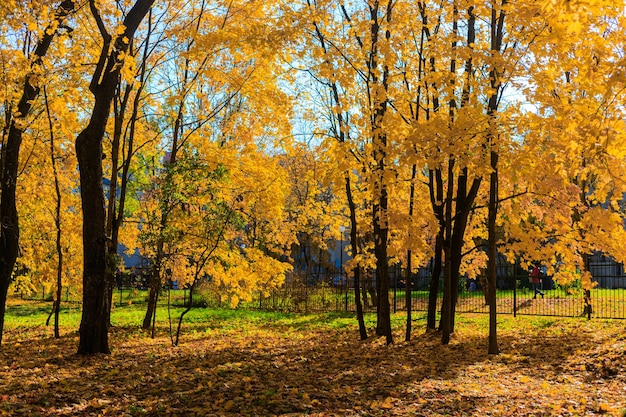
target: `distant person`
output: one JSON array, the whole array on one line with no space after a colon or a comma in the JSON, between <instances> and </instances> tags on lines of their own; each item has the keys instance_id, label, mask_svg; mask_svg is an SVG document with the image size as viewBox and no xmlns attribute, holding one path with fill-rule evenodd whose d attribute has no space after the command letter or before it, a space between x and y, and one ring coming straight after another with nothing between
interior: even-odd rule
<instances>
[{"instance_id":1,"label":"distant person","mask_svg":"<svg viewBox=\"0 0 626 417\"><path fill-rule=\"evenodd\" d=\"M122 273L120 269L121 268L117 268L115 275L116 283L118 289L121 290L122 288Z\"/></svg>"},{"instance_id":2,"label":"distant person","mask_svg":"<svg viewBox=\"0 0 626 417\"><path fill-rule=\"evenodd\" d=\"M543 299L544 295L544 294L541 290L541 284L542 282L540 270L538 266L534 265L530 273L530 279L533 285L534 289L534 295L533 299L536 299L538 293L539 294L540 294Z\"/></svg>"}]
</instances>

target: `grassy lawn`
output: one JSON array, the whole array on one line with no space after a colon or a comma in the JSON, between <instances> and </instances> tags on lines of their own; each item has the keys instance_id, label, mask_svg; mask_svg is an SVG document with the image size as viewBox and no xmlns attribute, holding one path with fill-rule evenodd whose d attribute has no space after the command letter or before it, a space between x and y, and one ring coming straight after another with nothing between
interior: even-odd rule
<instances>
[{"instance_id":1,"label":"grassy lawn","mask_svg":"<svg viewBox=\"0 0 626 417\"><path fill-rule=\"evenodd\" d=\"M114 307L110 342L113 354L82 357L75 354L80 311L77 304L65 304L61 317L61 339L52 339L52 328L44 326L50 303L11 299L8 305L4 340L0 355L0 415L85 416L93 415L140 416L239 415L262 416L278 415L355 416L570 416L595 415L626 416L626 333L623 321L499 316L500 356L486 355L488 316L481 314L464 314L457 316L457 330L450 344L441 347L437 333L425 332L423 313L415 314L413 341L403 342L404 314L393 314L395 344L387 347L379 337L359 342L356 323L351 315L331 313L309 315L221 309L193 309L184 322L181 345L171 347L166 306L158 310L156 338L139 329L145 306L131 302ZM375 315L367 314L368 333L373 334ZM176 318L182 309L175 306L171 315Z\"/></svg>"}]
</instances>

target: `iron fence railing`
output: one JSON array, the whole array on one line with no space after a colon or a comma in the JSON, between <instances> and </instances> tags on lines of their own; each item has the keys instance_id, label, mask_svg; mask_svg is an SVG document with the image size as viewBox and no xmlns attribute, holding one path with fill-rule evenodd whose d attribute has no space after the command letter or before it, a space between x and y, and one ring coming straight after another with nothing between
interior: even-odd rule
<instances>
[{"instance_id":1,"label":"iron fence railing","mask_svg":"<svg viewBox=\"0 0 626 417\"><path fill-rule=\"evenodd\" d=\"M543 294L535 294L533 284L529 281L528 272L514 266L505 266L498 268L497 295L497 309L499 314L554 316L563 316L567 317L586 316L598 318L626 319L626 275L610 274L615 268L602 269L597 264L593 270L595 286L590 292L585 292L578 281L567 285L558 285L548 276L543 277L540 289ZM318 273L314 275L295 274L290 276L282 287L271 292L269 296L259 295L250 307L268 310L275 310L299 312L356 312L354 285L337 274ZM459 294L456 312L488 313L488 309L480 278L474 281L462 278L459 284ZM411 295L412 311L427 311L430 280L429 270L424 269L413 275L412 280L413 289ZM390 303L393 311L406 310L406 297L403 272L398 268L392 268L390 275ZM365 311L375 311L371 295L366 287L375 285L375 278L371 277L365 279L365 288L361 289L360 294ZM438 296L439 310L442 297L440 292ZM590 311L586 304L592 306ZM585 295L589 296L586 302Z\"/></svg>"}]
</instances>

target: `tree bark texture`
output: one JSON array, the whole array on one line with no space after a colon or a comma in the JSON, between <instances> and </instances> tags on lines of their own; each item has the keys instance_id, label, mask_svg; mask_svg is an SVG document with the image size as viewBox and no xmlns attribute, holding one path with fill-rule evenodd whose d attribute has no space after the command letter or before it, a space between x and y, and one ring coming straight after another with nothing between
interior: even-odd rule
<instances>
[{"instance_id":1,"label":"tree bark texture","mask_svg":"<svg viewBox=\"0 0 626 417\"><path fill-rule=\"evenodd\" d=\"M498 354L499 350L497 338L497 324L496 271L497 251L496 242L497 238L496 223L498 204L498 172L497 168L498 162L498 153L492 150L490 159L493 171L490 176L490 184L488 214L488 283L489 287L487 293L489 309L489 341L488 354Z\"/></svg>"},{"instance_id":2,"label":"tree bark texture","mask_svg":"<svg viewBox=\"0 0 626 417\"><path fill-rule=\"evenodd\" d=\"M489 289L487 293L489 309L489 339L488 354L498 354L499 350L497 338L497 297L496 290L497 236L496 223L498 208L498 163L499 157L497 143L498 136L496 132L495 117L498 110L499 93L501 89L498 67L494 67L490 72L490 78L492 93L489 98L488 107L488 114L490 118L490 130L488 134L488 143L490 150L490 165L491 169L488 214L488 271ZM499 53L502 47L505 13L500 9L499 16L494 4L491 13L491 49L494 54ZM502 0L502 7L506 4L507 0Z\"/></svg>"},{"instance_id":3,"label":"tree bark texture","mask_svg":"<svg viewBox=\"0 0 626 417\"><path fill-rule=\"evenodd\" d=\"M355 302L360 339L365 341L367 338L367 332L364 320L364 316L362 303L360 295L361 277L361 267L355 264L353 269ZM356 256L359 252L356 212L356 205L353 198L349 173L346 173L346 193L349 207L351 227L350 228L350 236L352 253Z\"/></svg>"},{"instance_id":4,"label":"tree bark texture","mask_svg":"<svg viewBox=\"0 0 626 417\"><path fill-rule=\"evenodd\" d=\"M435 248L431 279L429 289L429 295L427 317L427 329L436 330L437 301L440 285L440 277L442 272L445 231L444 207L443 182L441 168L430 170L429 177L429 184L431 205L439 224L439 230L436 237Z\"/></svg>"},{"instance_id":5,"label":"tree bark texture","mask_svg":"<svg viewBox=\"0 0 626 417\"><path fill-rule=\"evenodd\" d=\"M105 202L102 183L102 143L114 95L119 83L122 64L121 58L126 52L138 26L153 4L154 0L138 0L129 12L124 21L125 30L114 39L107 32L96 8L95 0L90 0L90 6L104 40L101 55L90 86L95 99L94 105L89 123L76 139L76 150L79 164L80 176L81 198L83 213L83 247L84 255L82 316L79 331L78 354L110 353L108 335L111 302L108 289L113 283L109 278L113 274L107 274L108 240L105 230L106 226Z\"/></svg>"}]
</instances>

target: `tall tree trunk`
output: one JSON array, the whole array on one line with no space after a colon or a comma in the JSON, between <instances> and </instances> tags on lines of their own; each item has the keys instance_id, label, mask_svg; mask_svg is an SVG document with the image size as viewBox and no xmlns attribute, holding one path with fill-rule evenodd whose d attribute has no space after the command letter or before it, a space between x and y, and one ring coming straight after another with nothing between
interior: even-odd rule
<instances>
[{"instance_id":1,"label":"tall tree trunk","mask_svg":"<svg viewBox=\"0 0 626 417\"><path fill-rule=\"evenodd\" d=\"M443 296L440 328L442 332L441 340L444 345L449 343L452 330L452 293L451 289L452 283L452 264L451 260L452 256L452 208L454 181L453 183L454 173L454 159L448 160L448 186L446 194L445 210L444 250L444 255L445 259L444 266L444 292Z\"/></svg>"},{"instance_id":2,"label":"tall tree trunk","mask_svg":"<svg viewBox=\"0 0 626 417\"><path fill-rule=\"evenodd\" d=\"M407 315L406 324L405 341L411 341L412 301L412 251L407 249L407 255L405 281L405 303ZM417 167L414 163L412 167L411 183L409 197L409 209L408 213L410 219L413 217L414 207L415 185L415 181L417 174Z\"/></svg>"},{"instance_id":3,"label":"tall tree trunk","mask_svg":"<svg viewBox=\"0 0 626 417\"><path fill-rule=\"evenodd\" d=\"M132 159L134 155L134 143L136 127L142 94L146 82L147 62L150 49L150 44L149 40L152 32L152 9L148 14L148 28L146 36L139 74L138 87L132 105L132 110L129 122L128 134L125 138L126 152L122 152L123 158L121 168L119 201L117 205L109 203L110 204L107 222L107 233L110 233L111 239L111 247L117 255L117 250L119 243L119 231L124 221L125 213L125 205L128 186L130 178L129 172ZM112 180L117 184L117 175L119 170L117 166L117 162L113 162L118 160L120 147L119 142L122 138L121 120L120 122L118 143L117 147L112 145ZM132 89L130 85L126 90L125 96L120 103L119 110L116 114L116 118L122 119L118 114L123 114L125 110ZM117 199L117 186L115 194L111 193L116 201ZM115 269L111 268L110 273L115 274ZM111 298L113 294L111 286ZM108 278L113 280L114 276Z\"/></svg>"},{"instance_id":4,"label":"tall tree trunk","mask_svg":"<svg viewBox=\"0 0 626 417\"><path fill-rule=\"evenodd\" d=\"M52 119L49 106L46 90L44 85L45 108L50 132L50 155L53 172L56 198L55 213L54 221L56 229L57 274L56 279L56 293L53 307L54 317L54 338L60 338L59 327L59 317L62 292L63 258L63 254L61 240L62 236L61 219L62 196L60 190L59 179L55 155L55 138Z\"/></svg>"},{"instance_id":5,"label":"tall tree trunk","mask_svg":"<svg viewBox=\"0 0 626 417\"><path fill-rule=\"evenodd\" d=\"M443 234L443 229L436 235L435 252L429 289L429 294L427 312L427 329L435 330L436 328L437 302L440 285L440 279L442 271L443 259L443 245L444 241Z\"/></svg>"},{"instance_id":6,"label":"tall tree trunk","mask_svg":"<svg viewBox=\"0 0 626 417\"><path fill-rule=\"evenodd\" d=\"M363 300L367 307L367 293L364 279L362 284L362 268L355 264L353 270L355 303L359 328L360 340L367 340L367 331L364 323L363 304L361 298L361 286L363 286ZM334 113L339 128L336 134L336 138L340 143L344 143L350 140L350 129L347 122L349 118L341 112L342 104L338 86L336 81L330 80L328 85L337 109ZM351 228L350 232L351 246L353 257L360 253L358 238L358 234L356 212L356 205L354 201L351 185L350 172L346 172L345 177L346 196L348 201ZM322 49L327 53L326 40L316 21L313 21L316 35ZM307 0L308 7L311 7L311 2Z\"/></svg>"},{"instance_id":7,"label":"tall tree trunk","mask_svg":"<svg viewBox=\"0 0 626 417\"><path fill-rule=\"evenodd\" d=\"M385 173L388 169L387 164L387 137L382 125L384 121L389 101L388 95L389 81L389 68L387 64L383 64L382 73L378 76L379 58L379 47L378 42L381 30L379 12L379 4L377 1L370 5L370 26L371 46L367 63L369 71L368 75L372 83L368 86L371 99L371 128L373 151L373 158L376 164L373 177L374 185L374 202L372 211L374 250L376 261L377 317L377 335L386 337L386 344L393 343L391 324L389 295L388 242L389 228L388 221L388 188L385 182ZM393 8L393 1L389 0L386 6L385 21L390 24ZM388 28L384 33L386 41L390 39L391 33Z\"/></svg>"},{"instance_id":8,"label":"tall tree trunk","mask_svg":"<svg viewBox=\"0 0 626 417\"><path fill-rule=\"evenodd\" d=\"M445 223L444 212L445 206L443 192L443 183L441 169L438 168L430 171L429 176L429 184L431 205L439 225L439 229L436 235L434 257L429 292L427 315L427 329L436 330L436 325L437 303L440 284L440 278L442 271L445 234L446 227Z\"/></svg>"},{"instance_id":9,"label":"tall tree trunk","mask_svg":"<svg viewBox=\"0 0 626 417\"><path fill-rule=\"evenodd\" d=\"M129 97L132 90L131 84L128 84L123 94L119 85L113 100L114 120L113 137L111 147L111 168L110 183L108 193L108 200L105 232L109 239L109 255L107 258L108 263L107 268L107 273L111 276L107 277L107 282L114 283L117 266L117 251L118 241L115 221L116 217L118 180L120 145L122 137L123 124ZM110 309L113 303L112 299L114 285L109 285L107 289L109 301L108 304Z\"/></svg>"},{"instance_id":10,"label":"tall tree trunk","mask_svg":"<svg viewBox=\"0 0 626 417\"><path fill-rule=\"evenodd\" d=\"M490 72L490 80L492 92L489 98L488 110L490 129L488 133L488 144L490 151L490 166L492 171L490 175L490 186L488 212L488 269L489 291L487 292L489 308L489 339L488 354L498 354L499 350L497 338L497 295L496 276L497 248L496 244L497 238L496 222L498 207L498 162L499 156L496 142L498 138L495 125L495 116L498 110L499 93L501 89L498 67L494 67ZM503 10L497 11L494 3L491 12L491 50L494 55L500 52L502 45L505 14ZM506 4L508 0L502 0L502 7Z\"/></svg>"},{"instance_id":11,"label":"tall tree trunk","mask_svg":"<svg viewBox=\"0 0 626 417\"><path fill-rule=\"evenodd\" d=\"M82 316L79 332L80 338L78 354L104 353L110 353L108 342L109 308L107 264L108 248L105 227L106 218L105 213L104 196L102 186L102 140L109 110L108 105L96 102L96 106L93 112L90 124L77 138L76 148L80 170L81 198L83 213L83 242L84 248L83 293Z\"/></svg>"},{"instance_id":12,"label":"tall tree trunk","mask_svg":"<svg viewBox=\"0 0 626 417\"><path fill-rule=\"evenodd\" d=\"M108 256L108 248L106 232L106 219L102 181L102 143L115 92L118 87L123 58L129 48L129 40L133 38L137 28L153 4L154 0L138 0L124 19L124 32L114 38L107 32L94 0L90 0L90 7L104 41L100 57L90 87L95 99L93 110L88 125L76 138L76 148L80 173L81 198L83 213L83 247L84 255L82 316L79 331L78 354L110 353L108 338L111 299L108 288L114 284L110 279L114 274L107 274Z\"/></svg>"},{"instance_id":13,"label":"tall tree trunk","mask_svg":"<svg viewBox=\"0 0 626 417\"><path fill-rule=\"evenodd\" d=\"M453 240L453 223L455 220L452 216L452 206L454 190L455 167L456 163L455 156L450 154L447 162L448 166L448 170L446 198L444 222L445 223L444 248L444 291L442 304L441 321L440 326L442 333L442 344L448 344L453 331L454 309L454 284L455 280L452 266L453 252L454 247ZM452 26L451 58L449 71L451 87L454 88L457 69L457 61L458 11L456 1L453 1ZM456 98L452 95L449 101L449 107L448 111L449 119L449 123L452 124L456 116L457 106Z\"/></svg>"},{"instance_id":14,"label":"tall tree trunk","mask_svg":"<svg viewBox=\"0 0 626 417\"><path fill-rule=\"evenodd\" d=\"M498 160L498 153L492 150L490 156L492 171L490 178L490 186L488 212L488 287L487 293L489 309L489 341L488 354L498 354L499 350L497 338L497 333L496 272L497 250L496 243L497 239L496 222L498 203L498 172L497 168Z\"/></svg>"},{"instance_id":15,"label":"tall tree trunk","mask_svg":"<svg viewBox=\"0 0 626 417\"><path fill-rule=\"evenodd\" d=\"M450 260L452 264L452 276L451 331L454 333L456 312L456 307L458 300L460 266L462 261L465 233L470 213L481 182L480 178L475 178L468 192L468 169L465 167L459 172L456 196L455 221L452 238L452 252ZM463 108L468 105L471 93L471 86L474 72L472 55L470 54L465 63L465 75L466 81L461 94L460 106ZM474 13L474 6L469 6L467 11L468 17L466 43L471 50L475 42L476 35L475 28L476 17Z\"/></svg>"},{"instance_id":16,"label":"tall tree trunk","mask_svg":"<svg viewBox=\"0 0 626 417\"><path fill-rule=\"evenodd\" d=\"M23 85L22 95L18 103L17 112L11 117L6 141L1 149L2 170L0 174L0 303L0 345L2 341L6 300L10 282L19 250L19 222L16 204L16 190L19 162L19 156L23 131L23 122L30 112L33 103L39 94L40 88L33 76L42 64L42 59L48 51L54 37L67 16L74 10L74 1L66 0L61 3L56 12L54 21L43 32L34 52L30 72L26 75Z\"/></svg>"},{"instance_id":17,"label":"tall tree trunk","mask_svg":"<svg viewBox=\"0 0 626 417\"><path fill-rule=\"evenodd\" d=\"M346 173L345 179L346 183L346 194L349 208L351 225L350 230L351 250L355 257L359 253L358 236L356 213L356 205L353 198L351 187L350 173ZM367 332L364 321L363 308L360 295L361 275L361 267L356 263L353 268L355 301L360 340L367 340Z\"/></svg>"}]
</instances>

